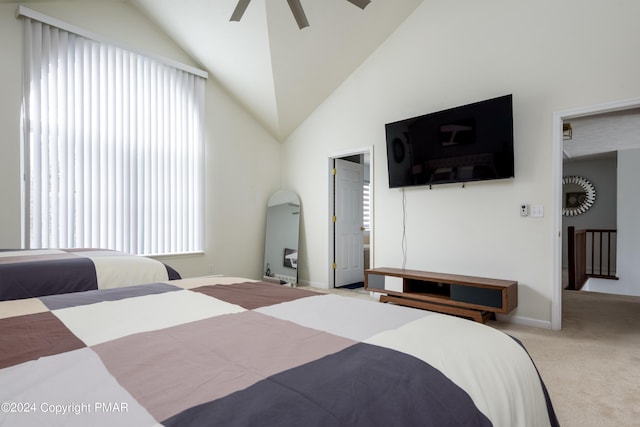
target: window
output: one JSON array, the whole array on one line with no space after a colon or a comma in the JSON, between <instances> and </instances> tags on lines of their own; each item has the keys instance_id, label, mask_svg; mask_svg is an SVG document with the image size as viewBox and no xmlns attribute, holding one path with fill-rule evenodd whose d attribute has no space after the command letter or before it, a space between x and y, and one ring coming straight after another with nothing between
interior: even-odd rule
<instances>
[{"instance_id":1,"label":"window","mask_svg":"<svg viewBox=\"0 0 640 427\"><path fill-rule=\"evenodd\" d=\"M363 226L366 231L371 231L370 197L370 182L364 182L363 187Z\"/></svg>"},{"instance_id":2,"label":"window","mask_svg":"<svg viewBox=\"0 0 640 427\"><path fill-rule=\"evenodd\" d=\"M203 249L204 149L204 77L128 50L76 34L38 20L24 18L25 51L24 140L26 178L25 187L25 243L29 248L63 247L99 247L146 255L197 252Z\"/></svg>"}]
</instances>

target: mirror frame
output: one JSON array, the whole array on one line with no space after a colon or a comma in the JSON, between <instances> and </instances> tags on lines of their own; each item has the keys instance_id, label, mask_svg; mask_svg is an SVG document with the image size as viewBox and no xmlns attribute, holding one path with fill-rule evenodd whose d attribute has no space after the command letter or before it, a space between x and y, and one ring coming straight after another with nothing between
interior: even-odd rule
<instances>
[{"instance_id":1,"label":"mirror frame","mask_svg":"<svg viewBox=\"0 0 640 427\"><path fill-rule=\"evenodd\" d=\"M563 192L563 196L565 196L564 186L568 184L573 184L577 185L584 190L586 196L584 201L577 206L568 208L563 206L562 211L562 216L573 216L583 214L591 208L595 202L596 196L595 188L591 182L584 177L576 176L568 176L562 178Z\"/></svg>"},{"instance_id":2,"label":"mirror frame","mask_svg":"<svg viewBox=\"0 0 640 427\"><path fill-rule=\"evenodd\" d=\"M297 265L293 266L288 266L275 263L272 266L269 260L269 256L273 253L268 249L275 242L269 238L270 234L269 230L270 216L270 208L278 207L281 205L289 205L297 209L297 218L295 232L295 239L296 243L295 248L296 255L299 251L300 219L301 200L295 192L288 190L277 190L269 199L267 205L267 212L265 236L265 248L263 266L263 280L268 281L273 281L277 283L284 284L282 276L288 277L287 283L291 286L296 286L298 282L298 270ZM285 252L279 255L286 257ZM285 263L285 258L282 258L282 262ZM284 266L285 270L280 269ZM271 217L272 220L277 217ZM287 250L286 246L283 250ZM266 272L270 271L270 275Z\"/></svg>"}]
</instances>

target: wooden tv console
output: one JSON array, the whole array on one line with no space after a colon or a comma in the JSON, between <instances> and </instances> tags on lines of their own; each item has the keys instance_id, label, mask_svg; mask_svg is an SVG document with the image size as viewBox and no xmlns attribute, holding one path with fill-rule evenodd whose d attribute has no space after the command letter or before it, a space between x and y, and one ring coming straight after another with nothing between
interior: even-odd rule
<instances>
[{"instance_id":1,"label":"wooden tv console","mask_svg":"<svg viewBox=\"0 0 640 427\"><path fill-rule=\"evenodd\" d=\"M365 270L365 289L381 293L380 302L387 302L470 318L482 323L495 316L495 313L509 313L517 307L517 281L505 280L421 271L392 268L377 268ZM387 290L385 286L385 277L391 277L402 278L402 292Z\"/></svg>"}]
</instances>

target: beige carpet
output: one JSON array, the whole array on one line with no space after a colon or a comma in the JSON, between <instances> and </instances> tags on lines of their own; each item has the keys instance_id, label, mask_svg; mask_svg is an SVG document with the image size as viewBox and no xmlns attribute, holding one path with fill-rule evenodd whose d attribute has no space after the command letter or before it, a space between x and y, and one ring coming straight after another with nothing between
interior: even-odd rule
<instances>
[{"instance_id":1,"label":"beige carpet","mask_svg":"<svg viewBox=\"0 0 640 427\"><path fill-rule=\"evenodd\" d=\"M640 297L627 297L580 291L563 291L563 330L558 332L492 321L489 324L521 340L533 358L548 388L560 423L562 427L615 426L640 426Z\"/></svg>"},{"instance_id":2,"label":"beige carpet","mask_svg":"<svg viewBox=\"0 0 640 427\"><path fill-rule=\"evenodd\" d=\"M640 426L640 297L627 297L580 291L563 291L563 330L558 332L536 328L493 321L487 323L521 340L533 358L549 391L561 427L617 427ZM335 289L324 291L371 300L366 292Z\"/></svg>"}]
</instances>

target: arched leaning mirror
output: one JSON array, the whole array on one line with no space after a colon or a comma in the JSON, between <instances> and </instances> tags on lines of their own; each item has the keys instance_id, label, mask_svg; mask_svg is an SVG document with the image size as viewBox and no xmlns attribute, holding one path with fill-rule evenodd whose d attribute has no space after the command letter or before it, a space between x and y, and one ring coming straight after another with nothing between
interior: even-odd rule
<instances>
[{"instance_id":1,"label":"arched leaning mirror","mask_svg":"<svg viewBox=\"0 0 640 427\"><path fill-rule=\"evenodd\" d=\"M562 212L563 216L573 216L585 213L595 202L596 195L595 188L591 182L583 177L575 176L563 177L563 207Z\"/></svg>"},{"instance_id":2,"label":"arched leaning mirror","mask_svg":"<svg viewBox=\"0 0 640 427\"><path fill-rule=\"evenodd\" d=\"M297 195L291 191L280 190L272 195L268 201L265 243L265 256L263 270L263 280L284 284L286 283L293 285L297 284L297 269L300 213L300 201Z\"/></svg>"}]
</instances>

